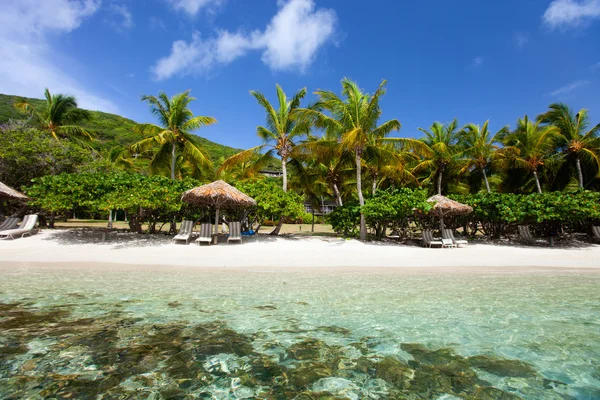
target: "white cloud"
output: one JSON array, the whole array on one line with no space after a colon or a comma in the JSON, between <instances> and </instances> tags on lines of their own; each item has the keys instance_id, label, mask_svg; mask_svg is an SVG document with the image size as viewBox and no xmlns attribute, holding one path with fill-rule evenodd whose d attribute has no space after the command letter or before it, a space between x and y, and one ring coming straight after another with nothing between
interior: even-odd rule
<instances>
[{"instance_id":1,"label":"white cloud","mask_svg":"<svg viewBox=\"0 0 600 400\"><path fill-rule=\"evenodd\" d=\"M522 49L529 41L529 37L527 34L519 32L515 32L513 36L513 40L517 48L518 49Z\"/></svg>"},{"instance_id":2,"label":"white cloud","mask_svg":"<svg viewBox=\"0 0 600 400\"><path fill-rule=\"evenodd\" d=\"M580 26L590 22L592 20L600 18L600 0L553 0L544 14L542 18L545 24L552 29L561 28L571 28Z\"/></svg>"},{"instance_id":3,"label":"white cloud","mask_svg":"<svg viewBox=\"0 0 600 400\"><path fill-rule=\"evenodd\" d=\"M149 25L151 29L156 30L165 30L166 26L164 22L159 18L154 16L150 16L152 17L149 17Z\"/></svg>"},{"instance_id":4,"label":"white cloud","mask_svg":"<svg viewBox=\"0 0 600 400\"><path fill-rule=\"evenodd\" d=\"M121 31L133 28L134 27L133 16L126 6L124 5L110 4L110 11L115 14L122 18L120 22L112 22L111 24L116 30Z\"/></svg>"},{"instance_id":5,"label":"white cloud","mask_svg":"<svg viewBox=\"0 0 600 400\"><path fill-rule=\"evenodd\" d=\"M166 79L176 75L184 75L194 73L206 73L216 66L228 64L251 51L262 51L262 62L274 70L295 70L304 71L313 61L319 49L333 37L337 18L335 12L329 9L315 9L314 0L290 0L286 2L278 1L279 10L263 31L257 30L249 33L218 31L213 38L204 39L195 31L190 42L179 40L174 42L170 54L157 62L152 68L153 77L158 80Z\"/></svg>"},{"instance_id":6,"label":"white cloud","mask_svg":"<svg viewBox=\"0 0 600 400\"><path fill-rule=\"evenodd\" d=\"M600 62L599 62L595 64L590 67L592 71L600 70Z\"/></svg>"},{"instance_id":7,"label":"white cloud","mask_svg":"<svg viewBox=\"0 0 600 400\"><path fill-rule=\"evenodd\" d=\"M558 96L567 94L581 87L589 85L592 82L585 80L579 80L566 85L559 88L551 92L550 93L551 96Z\"/></svg>"},{"instance_id":8,"label":"white cloud","mask_svg":"<svg viewBox=\"0 0 600 400\"><path fill-rule=\"evenodd\" d=\"M198 12L204 8L213 11L223 4L225 0L167 0L176 10L185 12L191 16L195 16Z\"/></svg>"},{"instance_id":9,"label":"white cloud","mask_svg":"<svg viewBox=\"0 0 600 400\"><path fill-rule=\"evenodd\" d=\"M478 68L482 67L484 63L484 59L482 56L478 56L474 58L471 63L471 68L475 69Z\"/></svg>"},{"instance_id":10,"label":"white cloud","mask_svg":"<svg viewBox=\"0 0 600 400\"><path fill-rule=\"evenodd\" d=\"M114 112L118 109L113 103L91 93L72 77L70 73L53 61L65 58L47 42L53 35L64 34L77 29L86 18L94 14L100 6L100 0L3 0L0 16L0 68L0 92L40 98L46 86L54 93L61 92L75 95L80 105L85 108Z\"/></svg>"}]
</instances>

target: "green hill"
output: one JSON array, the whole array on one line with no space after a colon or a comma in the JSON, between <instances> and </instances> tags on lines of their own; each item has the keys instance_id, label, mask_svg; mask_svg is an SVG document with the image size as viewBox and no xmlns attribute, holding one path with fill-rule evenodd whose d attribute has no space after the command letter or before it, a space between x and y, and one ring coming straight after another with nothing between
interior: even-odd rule
<instances>
[{"instance_id":1,"label":"green hill","mask_svg":"<svg viewBox=\"0 0 600 400\"><path fill-rule=\"evenodd\" d=\"M118 146L126 147L140 140L140 135L133 132L133 127L137 125L135 121L113 114L106 113L98 111L90 111L91 119L81 124L94 138L93 147L100 151L108 150ZM6 123L9 119L18 120L23 120L27 117L18 111L13 105L19 96L0 94L0 124ZM241 151L241 150L219 144L202 137L198 136L200 145L204 148L209 155L212 161L218 162L220 158L226 158ZM44 107L44 100L27 98L36 107Z\"/></svg>"}]
</instances>

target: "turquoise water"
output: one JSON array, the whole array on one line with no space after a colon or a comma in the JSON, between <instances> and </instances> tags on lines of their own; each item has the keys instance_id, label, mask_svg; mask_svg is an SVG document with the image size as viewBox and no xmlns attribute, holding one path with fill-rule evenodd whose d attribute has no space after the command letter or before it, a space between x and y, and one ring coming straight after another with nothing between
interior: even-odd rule
<instances>
[{"instance_id":1,"label":"turquoise water","mask_svg":"<svg viewBox=\"0 0 600 400\"><path fill-rule=\"evenodd\" d=\"M276 271L205 270L171 267L6 267L0 269L0 398L73 398L340 399L517 399L600 399L600 273L559 270L518 272L514 269L488 272L462 271Z\"/></svg>"}]
</instances>

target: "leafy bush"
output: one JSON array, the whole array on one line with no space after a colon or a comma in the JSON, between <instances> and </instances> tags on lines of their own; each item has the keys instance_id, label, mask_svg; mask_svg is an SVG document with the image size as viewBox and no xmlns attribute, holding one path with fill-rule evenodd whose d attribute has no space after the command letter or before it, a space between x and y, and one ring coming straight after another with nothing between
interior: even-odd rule
<instances>
[{"instance_id":1,"label":"leafy bush","mask_svg":"<svg viewBox=\"0 0 600 400\"><path fill-rule=\"evenodd\" d=\"M358 237L358 229L360 222L360 205L357 203L345 203L343 206L337 207L330 213L326 216L326 220L332 225L333 230L337 233L342 235L345 237Z\"/></svg>"}]
</instances>

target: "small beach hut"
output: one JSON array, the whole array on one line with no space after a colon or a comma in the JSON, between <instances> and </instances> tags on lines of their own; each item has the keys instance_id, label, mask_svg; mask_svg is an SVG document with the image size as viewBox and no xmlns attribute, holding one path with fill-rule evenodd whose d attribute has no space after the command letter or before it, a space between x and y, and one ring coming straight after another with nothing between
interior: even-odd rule
<instances>
[{"instance_id":1,"label":"small beach hut","mask_svg":"<svg viewBox=\"0 0 600 400\"><path fill-rule=\"evenodd\" d=\"M444 217L454 215L462 215L470 213L473 211L472 207L458 202L441 195L435 195L426 200L430 203L435 203L429 213L438 216L440 219L440 227L442 233L444 229Z\"/></svg>"},{"instance_id":2,"label":"small beach hut","mask_svg":"<svg viewBox=\"0 0 600 400\"><path fill-rule=\"evenodd\" d=\"M5 200L28 200L28 197L14 189L8 186L1 182L0 183L0 199Z\"/></svg>"},{"instance_id":3,"label":"small beach hut","mask_svg":"<svg viewBox=\"0 0 600 400\"><path fill-rule=\"evenodd\" d=\"M214 182L188 190L182 194L182 201L192 205L205 206L211 206L216 208L216 216L213 234L218 235L219 219L220 209L231 209L253 207L257 204L255 200L222 180L219 180Z\"/></svg>"}]
</instances>

